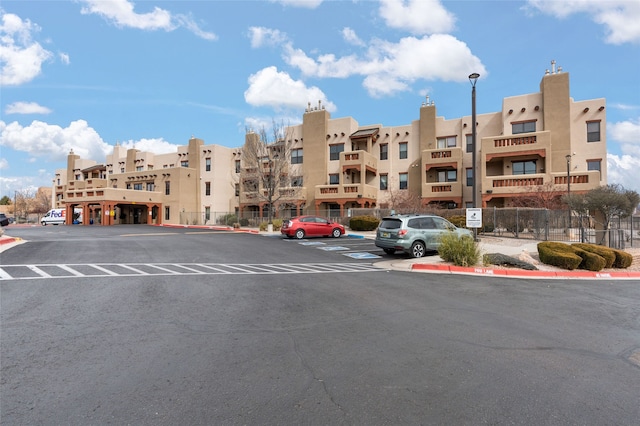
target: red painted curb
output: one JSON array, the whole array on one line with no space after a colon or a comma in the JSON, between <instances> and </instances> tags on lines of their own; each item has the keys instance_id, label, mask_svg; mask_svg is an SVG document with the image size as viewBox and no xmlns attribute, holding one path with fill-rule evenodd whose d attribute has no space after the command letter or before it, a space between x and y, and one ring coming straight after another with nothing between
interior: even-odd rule
<instances>
[{"instance_id":1,"label":"red painted curb","mask_svg":"<svg viewBox=\"0 0 640 426\"><path fill-rule=\"evenodd\" d=\"M19 241L20 240L12 237L8 237L6 238L0 238L0 245L8 244L13 243L17 241Z\"/></svg>"},{"instance_id":2,"label":"red painted curb","mask_svg":"<svg viewBox=\"0 0 640 426\"><path fill-rule=\"evenodd\" d=\"M540 271L509 269L494 269L482 267L461 267L452 265L434 264L423 264L417 263L410 266L412 270L465 274L469 274L487 276L505 276L517 278L573 278L608 279L623 278L640 279L640 272L621 271L607 272L579 271Z\"/></svg>"}]
</instances>

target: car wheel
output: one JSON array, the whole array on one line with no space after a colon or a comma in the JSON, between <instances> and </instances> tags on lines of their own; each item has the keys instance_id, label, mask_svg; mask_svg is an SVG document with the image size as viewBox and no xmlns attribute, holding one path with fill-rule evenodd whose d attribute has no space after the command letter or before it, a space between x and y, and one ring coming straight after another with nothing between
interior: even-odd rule
<instances>
[{"instance_id":1,"label":"car wheel","mask_svg":"<svg viewBox=\"0 0 640 426\"><path fill-rule=\"evenodd\" d=\"M295 237L298 239L303 239L305 235L305 234L304 230L300 229L297 229L295 233Z\"/></svg>"},{"instance_id":2,"label":"car wheel","mask_svg":"<svg viewBox=\"0 0 640 426\"><path fill-rule=\"evenodd\" d=\"M332 232L332 236L335 238L339 238L342 234L340 229L338 228L334 228Z\"/></svg>"},{"instance_id":3,"label":"car wheel","mask_svg":"<svg viewBox=\"0 0 640 426\"><path fill-rule=\"evenodd\" d=\"M418 241L417 241L412 244L411 249L411 254L413 258L420 258L424 256L426 252L425 246L422 242Z\"/></svg>"},{"instance_id":4,"label":"car wheel","mask_svg":"<svg viewBox=\"0 0 640 426\"><path fill-rule=\"evenodd\" d=\"M394 254L396 250L391 248L386 248L384 249L383 249L386 254L392 255Z\"/></svg>"},{"instance_id":5,"label":"car wheel","mask_svg":"<svg viewBox=\"0 0 640 426\"><path fill-rule=\"evenodd\" d=\"M45 222L41 222L42 227L43 226L46 226L48 224Z\"/></svg>"}]
</instances>

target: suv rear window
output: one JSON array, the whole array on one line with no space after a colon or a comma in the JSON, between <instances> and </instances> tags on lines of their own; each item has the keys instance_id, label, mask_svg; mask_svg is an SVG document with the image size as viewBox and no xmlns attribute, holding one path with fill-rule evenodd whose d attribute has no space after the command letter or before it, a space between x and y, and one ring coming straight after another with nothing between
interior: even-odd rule
<instances>
[{"instance_id":1,"label":"suv rear window","mask_svg":"<svg viewBox=\"0 0 640 426\"><path fill-rule=\"evenodd\" d=\"M380 228L389 229L400 229L402 225L402 221L398 219L383 219L380 225L379 226Z\"/></svg>"}]
</instances>

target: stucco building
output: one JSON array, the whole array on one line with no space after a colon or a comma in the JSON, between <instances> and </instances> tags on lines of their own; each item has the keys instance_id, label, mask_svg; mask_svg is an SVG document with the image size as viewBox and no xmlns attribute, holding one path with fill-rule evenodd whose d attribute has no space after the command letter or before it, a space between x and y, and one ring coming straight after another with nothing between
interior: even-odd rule
<instances>
[{"instance_id":1,"label":"stucco building","mask_svg":"<svg viewBox=\"0 0 640 426\"><path fill-rule=\"evenodd\" d=\"M419 108L416 120L402 126L362 125L350 117L332 119L321 103L307 108L300 124L287 127L282 140L273 141L270 152L286 156L286 170L278 170L276 197L264 198L269 189L256 176L256 171L274 170L273 159L247 161L247 151L260 137L249 131L241 148L204 145L202 140L193 138L175 153L159 155L116 147L104 165L81 159L71 152L67 169L59 172L54 183L54 205L86 208L85 217L99 217L102 224L133 223L208 223L211 212L239 213L241 217L264 217L270 201L273 214L287 217L304 213L345 216L347 209L389 207L398 193L405 192L420 200L420 204L448 207L472 207L474 187L478 207L511 206L515 199L542 190L564 195L570 184L571 192L583 192L606 184L606 99L575 101L570 96L569 74L554 68L542 75L539 92L503 98L501 111L476 116L476 185L473 185L473 153L471 116L449 119L438 116L435 104L427 99Z\"/></svg>"}]
</instances>

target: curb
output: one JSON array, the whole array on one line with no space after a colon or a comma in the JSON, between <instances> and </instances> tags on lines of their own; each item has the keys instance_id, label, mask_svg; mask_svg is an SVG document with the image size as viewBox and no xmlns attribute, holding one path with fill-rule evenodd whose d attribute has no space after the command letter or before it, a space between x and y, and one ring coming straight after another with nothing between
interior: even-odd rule
<instances>
[{"instance_id":1,"label":"curb","mask_svg":"<svg viewBox=\"0 0 640 426\"><path fill-rule=\"evenodd\" d=\"M462 267L450 265L418 264L411 265L411 270L440 273L506 277L521 278L542 278L547 279L551 278L562 279L574 278L581 279L640 279L640 272L615 272L569 271L538 271L499 269L495 269L480 267Z\"/></svg>"}]
</instances>

